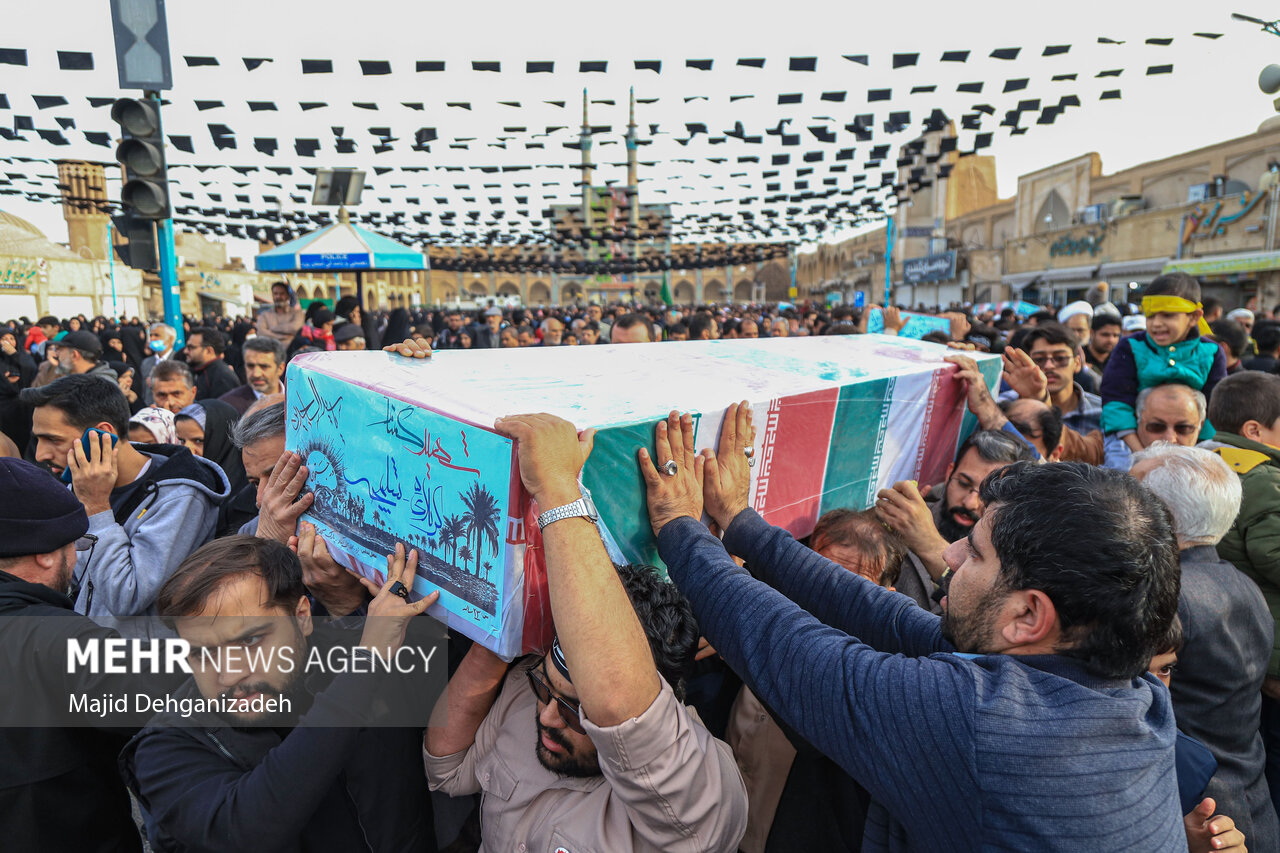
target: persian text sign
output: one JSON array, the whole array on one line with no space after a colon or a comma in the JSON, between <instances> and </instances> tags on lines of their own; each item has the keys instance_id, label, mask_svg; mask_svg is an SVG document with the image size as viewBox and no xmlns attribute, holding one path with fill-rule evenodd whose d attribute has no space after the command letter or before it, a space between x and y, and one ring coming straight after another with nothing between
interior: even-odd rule
<instances>
[{"instance_id":1,"label":"persian text sign","mask_svg":"<svg viewBox=\"0 0 1280 853\"><path fill-rule=\"evenodd\" d=\"M956 270L956 251L948 251L942 253L912 258L908 258L903 261L903 280L905 284L912 285L922 283L943 281L955 278Z\"/></svg>"},{"instance_id":2,"label":"persian text sign","mask_svg":"<svg viewBox=\"0 0 1280 853\"><path fill-rule=\"evenodd\" d=\"M300 454L309 471L308 486L316 498L307 515L327 542L356 560L368 576L382 580L387 558L398 541L419 552L417 593L441 590L440 607L484 635L496 636L502 628L501 604L507 596L506 521L512 463L512 442L506 438L354 384L291 363L288 370L286 445Z\"/></svg>"}]
</instances>

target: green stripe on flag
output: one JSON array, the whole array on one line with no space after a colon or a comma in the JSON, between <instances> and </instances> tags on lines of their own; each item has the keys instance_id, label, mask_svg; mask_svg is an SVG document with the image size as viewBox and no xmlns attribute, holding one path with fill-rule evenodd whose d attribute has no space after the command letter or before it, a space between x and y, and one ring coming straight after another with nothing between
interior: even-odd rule
<instances>
[{"instance_id":1,"label":"green stripe on flag","mask_svg":"<svg viewBox=\"0 0 1280 853\"><path fill-rule=\"evenodd\" d=\"M664 304L669 307L673 305L674 301L672 293L670 289L668 273L664 269L661 290L661 298Z\"/></svg>"},{"instance_id":2,"label":"green stripe on flag","mask_svg":"<svg viewBox=\"0 0 1280 853\"><path fill-rule=\"evenodd\" d=\"M665 576L665 567L659 558L648 515L645 485L640 473L636 452L639 447L653 448L654 421L630 425L610 426L597 432L590 458L583 472L583 484L590 490L602 520L628 559L635 563L654 565Z\"/></svg>"},{"instance_id":3,"label":"green stripe on flag","mask_svg":"<svg viewBox=\"0 0 1280 853\"><path fill-rule=\"evenodd\" d=\"M841 388L831 433L820 513L843 507L863 509L873 502L881 453L891 405L894 379L890 378L860 382Z\"/></svg>"}]
</instances>

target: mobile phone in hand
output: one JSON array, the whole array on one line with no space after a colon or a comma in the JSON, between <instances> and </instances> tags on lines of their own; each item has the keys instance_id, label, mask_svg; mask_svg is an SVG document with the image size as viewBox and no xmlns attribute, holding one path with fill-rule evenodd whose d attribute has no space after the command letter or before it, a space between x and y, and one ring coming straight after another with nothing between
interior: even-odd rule
<instances>
[{"instance_id":1,"label":"mobile phone in hand","mask_svg":"<svg viewBox=\"0 0 1280 853\"><path fill-rule=\"evenodd\" d=\"M119 440L116 435L94 428L89 428L84 431L81 440L82 445L86 458L91 458L90 449L90 440L101 441L97 436L104 435L109 435L111 439L111 444L113 449ZM72 482L72 468L68 465L63 471L61 475L61 480L68 485Z\"/></svg>"}]
</instances>

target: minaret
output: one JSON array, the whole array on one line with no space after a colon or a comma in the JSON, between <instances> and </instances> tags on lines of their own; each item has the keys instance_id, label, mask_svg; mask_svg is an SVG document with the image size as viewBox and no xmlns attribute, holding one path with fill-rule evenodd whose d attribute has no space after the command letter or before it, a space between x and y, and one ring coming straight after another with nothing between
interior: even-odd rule
<instances>
[{"instance_id":1,"label":"minaret","mask_svg":"<svg viewBox=\"0 0 1280 853\"><path fill-rule=\"evenodd\" d=\"M626 198L628 207L629 255L634 262L638 257L639 211L638 177L637 172L637 155L638 141L636 133L634 87L630 87L629 96L629 119L625 141L627 156L627 185Z\"/></svg>"},{"instance_id":2,"label":"minaret","mask_svg":"<svg viewBox=\"0 0 1280 853\"><path fill-rule=\"evenodd\" d=\"M584 87L582 105L582 122L580 134L582 196L583 240L589 239L586 235L593 230L592 213L592 198L593 168L591 158L591 130L588 117L588 92ZM585 255L589 261L595 257L594 242L588 242Z\"/></svg>"},{"instance_id":3,"label":"minaret","mask_svg":"<svg viewBox=\"0 0 1280 853\"><path fill-rule=\"evenodd\" d=\"M626 137L627 165L627 184L630 196L634 196L638 185L637 174L637 150L638 142L636 134L635 109L635 100L634 87L631 87L629 101L629 120Z\"/></svg>"}]
</instances>

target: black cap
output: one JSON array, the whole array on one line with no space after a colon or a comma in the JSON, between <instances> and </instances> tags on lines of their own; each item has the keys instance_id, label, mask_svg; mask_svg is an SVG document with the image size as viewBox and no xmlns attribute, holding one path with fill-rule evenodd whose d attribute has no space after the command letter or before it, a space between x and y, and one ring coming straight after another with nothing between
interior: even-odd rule
<instances>
[{"instance_id":1,"label":"black cap","mask_svg":"<svg viewBox=\"0 0 1280 853\"><path fill-rule=\"evenodd\" d=\"M102 343L98 336L90 332L81 330L68 333L57 342L59 347L73 348L95 356L100 356L103 351Z\"/></svg>"},{"instance_id":2,"label":"black cap","mask_svg":"<svg viewBox=\"0 0 1280 853\"><path fill-rule=\"evenodd\" d=\"M77 540L88 531L89 522L83 506L70 490L47 471L24 460L11 458L0 458L0 528L6 532L0 539L0 557L14 557L49 553Z\"/></svg>"},{"instance_id":3,"label":"black cap","mask_svg":"<svg viewBox=\"0 0 1280 853\"><path fill-rule=\"evenodd\" d=\"M346 322L338 326L333 333L335 342L340 343L348 341L354 338L363 338L364 334L363 329L359 326L350 322Z\"/></svg>"}]
</instances>

